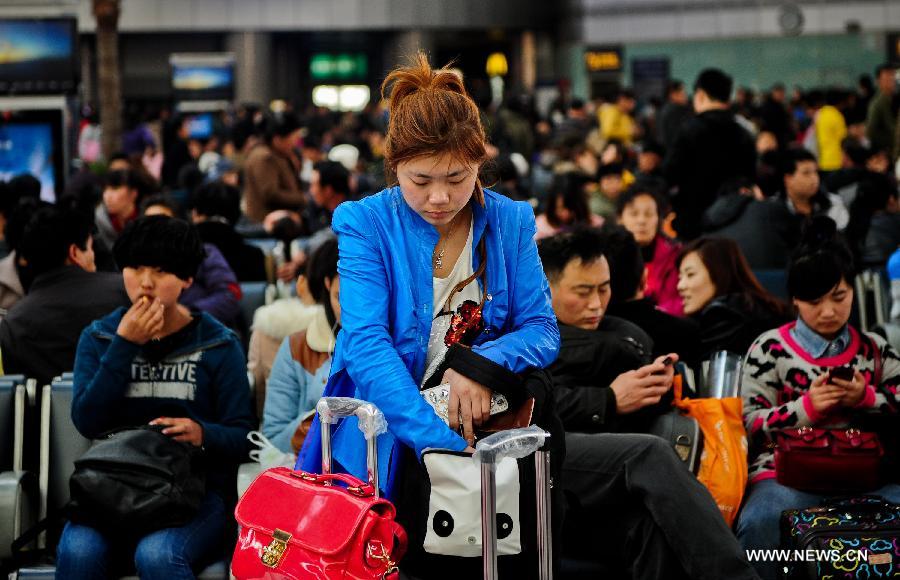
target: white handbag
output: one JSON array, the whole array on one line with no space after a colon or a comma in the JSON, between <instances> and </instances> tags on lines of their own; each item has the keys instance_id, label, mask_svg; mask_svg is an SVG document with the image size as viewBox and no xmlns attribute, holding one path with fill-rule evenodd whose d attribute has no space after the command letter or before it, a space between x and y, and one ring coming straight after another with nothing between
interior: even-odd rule
<instances>
[{"instance_id":1,"label":"white handbag","mask_svg":"<svg viewBox=\"0 0 900 580\"><path fill-rule=\"evenodd\" d=\"M426 449L421 455L431 486L426 534L423 546L425 551L432 554L465 557L482 557L481 496L481 478L479 466L472 459L471 454L441 449ZM520 498L519 472L517 460L508 457L496 465L497 555L512 555L521 553Z\"/></svg>"}]
</instances>

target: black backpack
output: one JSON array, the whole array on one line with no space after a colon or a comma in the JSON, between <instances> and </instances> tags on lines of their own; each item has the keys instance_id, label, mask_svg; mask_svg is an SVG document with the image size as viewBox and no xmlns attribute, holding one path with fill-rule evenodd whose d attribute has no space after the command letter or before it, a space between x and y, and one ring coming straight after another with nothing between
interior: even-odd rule
<instances>
[{"instance_id":1,"label":"black backpack","mask_svg":"<svg viewBox=\"0 0 900 580\"><path fill-rule=\"evenodd\" d=\"M75 468L70 480L70 504L65 508L72 521L106 531L133 536L141 536L159 529L185 525L195 516L204 498L206 490L202 452L195 446L177 441L162 433L162 428L157 426L144 426L114 432L95 442L91 448L75 462Z\"/></svg>"}]
</instances>

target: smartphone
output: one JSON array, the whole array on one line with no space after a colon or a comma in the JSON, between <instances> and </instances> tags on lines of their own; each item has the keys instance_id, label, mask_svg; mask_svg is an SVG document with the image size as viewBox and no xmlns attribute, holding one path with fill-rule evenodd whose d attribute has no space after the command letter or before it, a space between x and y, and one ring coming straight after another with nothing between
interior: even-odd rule
<instances>
[{"instance_id":1,"label":"smartphone","mask_svg":"<svg viewBox=\"0 0 900 580\"><path fill-rule=\"evenodd\" d=\"M834 368L829 371L829 378L837 378L846 381L851 381L853 378L855 373L855 369L849 366L840 367Z\"/></svg>"},{"instance_id":2,"label":"smartphone","mask_svg":"<svg viewBox=\"0 0 900 580\"><path fill-rule=\"evenodd\" d=\"M668 356L663 359L662 364L668 367L672 365L673 361L671 357L669 356ZM666 371L659 371L653 374L657 375L661 375L665 374Z\"/></svg>"}]
</instances>

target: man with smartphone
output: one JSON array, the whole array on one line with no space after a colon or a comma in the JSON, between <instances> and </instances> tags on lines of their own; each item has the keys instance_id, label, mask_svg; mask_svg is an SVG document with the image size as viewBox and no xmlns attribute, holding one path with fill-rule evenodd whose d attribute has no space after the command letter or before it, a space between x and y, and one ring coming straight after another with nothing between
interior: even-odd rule
<instances>
[{"instance_id":1,"label":"man with smartphone","mask_svg":"<svg viewBox=\"0 0 900 580\"><path fill-rule=\"evenodd\" d=\"M627 321L604 315L610 299L610 271L604 254L605 235L594 229L577 229L540 241L539 252L551 288L552 302L560 329L561 348L558 360L550 368L558 411L566 430L566 451L562 483L569 507L566 518L564 542L570 557L602 562L609 578L722 579L757 578L706 489L685 466L665 439L637 431L646 420L668 409L664 399L671 390L677 353L667 353L650 362L652 343L643 331Z\"/></svg>"}]
</instances>

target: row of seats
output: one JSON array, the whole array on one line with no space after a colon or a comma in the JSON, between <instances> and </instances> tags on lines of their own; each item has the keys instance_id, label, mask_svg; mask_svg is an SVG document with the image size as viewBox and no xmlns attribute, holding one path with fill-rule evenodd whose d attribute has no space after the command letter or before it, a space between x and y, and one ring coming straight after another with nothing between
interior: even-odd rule
<instances>
[{"instance_id":1,"label":"row of seats","mask_svg":"<svg viewBox=\"0 0 900 580\"><path fill-rule=\"evenodd\" d=\"M11 557L11 543L24 531L35 523L39 498L37 478L30 472L24 470L25 417L28 400L28 390L35 391L35 381L27 381L23 375L7 375L0 378L0 460L0 562Z\"/></svg>"},{"instance_id":2,"label":"row of seats","mask_svg":"<svg viewBox=\"0 0 900 580\"><path fill-rule=\"evenodd\" d=\"M66 373L43 387L40 396L39 451L36 502L19 502L17 508L11 508L6 479L0 478L0 559L9 558L9 553L2 553L13 539L33 524L35 517L28 517L27 512L36 513L40 519L57 514L69 501L69 479L74 469L74 462L91 446L91 441L78 432L71 420L71 411L73 392L73 378L71 373ZM29 433L24 424L26 409L24 378L0 377L0 409L8 408L3 405L7 384L18 381L22 383L16 387L15 421L16 433ZM28 579L51 580L55 575L55 567L44 565L18 569L12 574L11 579ZM227 579L229 575L224 562L219 562L202 571L198 578L209 580L216 579ZM16 437L12 455L17 458L23 449L24 437ZM48 548L48 538L43 534L38 540L36 549ZM2 516L12 510L18 510L15 524ZM21 471L13 471L27 482L34 476ZM22 461L21 457L18 465L21 470Z\"/></svg>"}]
</instances>

